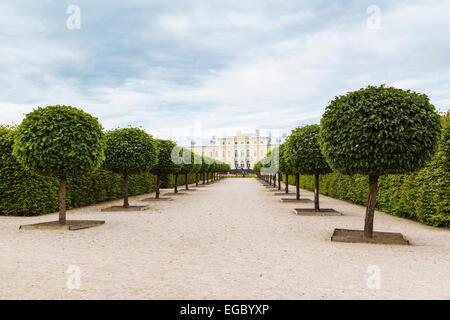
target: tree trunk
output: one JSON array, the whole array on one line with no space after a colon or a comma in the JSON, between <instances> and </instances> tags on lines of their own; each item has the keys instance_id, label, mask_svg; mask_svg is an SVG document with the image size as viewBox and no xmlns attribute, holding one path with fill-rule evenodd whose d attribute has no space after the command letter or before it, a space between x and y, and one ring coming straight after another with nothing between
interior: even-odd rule
<instances>
[{"instance_id":1,"label":"tree trunk","mask_svg":"<svg viewBox=\"0 0 450 320\"><path fill-rule=\"evenodd\" d=\"M320 211L319 202L319 176L320 175L316 174L314 176L314 208L316 212Z\"/></svg>"},{"instance_id":2,"label":"tree trunk","mask_svg":"<svg viewBox=\"0 0 450 320\"><path fill-rule=\"evenodd\" d=\"M124 208L128 208L129 207L128 194L128 176L129 175L125 174L123 176L123 190L124 202L123 206Z\"/></svg>"},{"instance_id":3,"label":"tree trunk","mask_svg":"<svg viewBox=\"0 0 450 320\"><path fill-rule=\"evenodd\" d=\"M276 175L274 175L273 178L273 186L275 189L276 185Z\"/></svg>"},{"instance_id":4,"label":"tree trunk","mask_svg":"<svg viewBox=\"0 0 450 320\"><path fill-rule=\"evenodd\" d=\"M179 173L175 174L174 187L174 193L178 193L177 182L178 184L178 174Z\"/></svg>"},{"instance_id":5,"label":"tree trunk","mask_svg":"<svg viewBox=\"0 0 450 320\"><path fill-rule=\"evenodd\" d=\"M196 186L198 186L198 172L196 172Z\"/></svg>"},{"instance_id":6,"label":"tree trunk","mask_svg":"<svg viewBox=\"0 0 450 320\"><path fill-rule=\"evenodd\" d=\"M186 172L185 177L185 189L188 190L189 190L188 185L188 175Z\"/></svg>"},{"instance_id":7,"label":"tree trunk","mask_svg":"<svg viewBox=\"0 0 450 320\"><path fill-rule=\"evenodd\" d=\"M288 194L289 190L289 185L288 181L289 175L287 174L285 174L285 180L286 178L285 185L285 193Z\"/></svg>"},{"instance_id":8,"label":"tree trunk","mask_svg":"<svg viewBox=\"0 0 450 320\"><path fill-rule=\"evenodd\" d=\"M66 186L67 182L65 177L61 177L60 179L59 194L59 224L64 225L66 224Z\"/></svg>"},{"instance_id":9,"label":"tree trunk","mask_svg":"<svg viewBox=\"0 0 450 320\"><path fill-rule=\"evenodd\" d=\"M300 199L300 195L299 180L299 176L297 173L296 178L296 199L298 200Z\"/></svg>"},{"instance_id":10,"label":"tree trunk","mask_svg":"<svg viewBox=\"0 0 450 320\"><path fill-rule=\"evenodd\" d=\"M202 184L205 184L205 172L202 172L202 180L203 180Z\"/></svg>"},{"instance_id":11,"label":"tree trunk","mask_svg":"<svg viewBox=\"0 0 450 320\"><path fill-rule=\"evenodd\" d=\"M159 199L160 195L160 176L158 173L156 183L156 191L155 198L158 199Z\"/></svg>"},{"instance_id":12,"label":"tree trunk","mask_svg":"<svg viewBox=\"0 0 450 320\"><path fill-rule=\"evenodd\" d=\"M269 182L268 180L270 186L272 183L272 177L273 176L269 175Z\"/></svg>"},{"instance_id":13,"label":"tree trunk","mask_svg":"<svg viewBox=\"0 0 450 320\"><path fill-rule=\"evenodd\" d=\"M368 238L372 238L373 236L373 229L374 213L376 201L377 190L378 180L378 176L373 175L369 175L369 188L368 199L366 209L365 221L364 232L364 237Z\"/></svg>"}]
</instances>

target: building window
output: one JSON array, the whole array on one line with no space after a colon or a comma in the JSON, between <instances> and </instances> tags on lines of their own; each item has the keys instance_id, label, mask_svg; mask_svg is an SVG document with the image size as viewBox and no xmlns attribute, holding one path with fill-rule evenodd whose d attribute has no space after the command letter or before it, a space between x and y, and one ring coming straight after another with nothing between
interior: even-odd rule
<instances>
[{"instance_id":1,"label":"building window","mask_svg":"<svg viewBox=\"0 0 450 320\"><path fill-rule=\"evenodd\" d=\"M260 155L263 156L264 154L264 150L261 150Z\"/></svg>"},{"instance_id":2,"label":"building window","mask_svg":"<svg viewBox=\"0 0 450 320\"><path fill-rule=\"evenodd\" d=\"M212 157L212 151L209 152L210 157Z\"/></svg>"},{"instance_id":3,"label":"building window","mask_svg":"<svg viewBox=\"0 0 450 320\"><path fill-rule=\"evenodd\" d=\"M249 156L250 158L250 149L249 151L248 149L246 154L248 155L246 155L248 159Z\"/></svg>"},{"instance_id":4,"label":"building window","mask_svg":"<svg viewBox=\"0 0 450 320\"><path fill-rule=\"evenodd\" d=\"M215 157L218 157L218 151L215 151Z\"/></svg>"},{"instance_id":5,"label":"building window","mask_svg":"<svg viewBox=\"0 0 450 320\"><path fill-rule=\"evenodd\" d=\"M235 150L235 155L236 159L238 156L238 152L239 151Z\"/></svg>"},{"instance_id":6,"label":"building window","mask_svg":"<svg viewBox=\"0 0 450 320\"><path fill-rule=\"evenodd\" d=\"M224 150L222 156L224 159L225 155L225 151Z\"/></svg>"},{"instance_id":7,"label":"building window","mask_svg":"<svg viewBox=\"0 0 450 320\"><path fill-rule=\"evenodd\" d=\"M241 150L241 157L244 157L244 150Z\"/></svg>"},{"instance_id":8,"label":"building window","mask_svg":"<svg viewBox=\"0 0 450 320\"><path fill-rule=\"evenodd\" d=\"M254 155L256 158L257 155L257 151L254 151Z\"/></svg>"},{"instance_id":9,"label":"building window","mask_svg":"<svg viewBox=\"0 0 450 320\"><path fill-rule=\"evenodd\" d=\"M231 151L228 151L228 157L231 157Z\"/></svg>"}]
</instances>

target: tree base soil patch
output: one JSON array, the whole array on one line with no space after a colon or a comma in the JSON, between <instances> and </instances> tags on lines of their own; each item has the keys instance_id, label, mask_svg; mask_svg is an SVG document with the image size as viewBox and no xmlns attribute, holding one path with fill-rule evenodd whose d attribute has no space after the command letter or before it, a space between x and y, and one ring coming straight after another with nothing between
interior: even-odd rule
<instances>
[{"instance_id":1,"label":"tree base soil patch","mask_svg":"<svg viewBox=\"0 0 450 320\"><path fill-rule=\"evenodd\" d=\"M280 198L280 202L287 203L293 202L302 203L307 203L314 202L310 199L304 198L299 199L293 198Z\"/></svg>"},{"instance_id":2,"label":"tree base soil patch","mask_svg":"<svg viewBox=\"0 0 450 320\"><path fill-rule=\"evenodd\" d=\"M127 207L119 206L112 206L110 207L109 207L101 209L102 212L112 212L137 211L142 211L150 209L150 207L146 206L131 206Z\"/></svg>"},{"instance_id":3,"label":"tree base soil patch","mask_svg":"<svg viewBox=\"0 0 450 320\"><path fill-rule=\"evenodd\" d=\"M24 230L77 230L89 228L99 226L105 224L105 221L99 220L67 220L65 224L60 224L59 221L55 221L45 222L27 225L21 225L19 229Z\"/></svg>"},{"instance_id":4,"label":"tree base soil patch","mask_svg":"<svg viewBox=\"0 0 450 320\"><path fill-rule=\"evenodd\" d=\"M173 198L166 197L162 197L158 198L150 197L152 198L147 198L140 200L143 201L173 201Z\"/></svg>"},{"instance_id":5,"label":"tree base soil patch","mask_svg":"<svg viewBox=\"0 0 450 320\"><path fill-rule=\"evenodd\" d=\"M409 245L409 241L405 239L401 233L383 232L373 232L373 238L368 238L364 237L364 232L361 230L335 229L332 238L331 236L331 241L345 242L356 243L365 243L384 244L405 245Z\"/></svg>"},{"instance_id":6,"label":"tree base soil patch","mask_svg":"<svg viewBox=\"0 0 450 320\"><path fill-rule=\"evenodd\" d=\"M342 216L342 213L330 208L320 209L319 211L315 211L315 209L311 208L296 208L292 210L294 211L293 212L298 215L309 216Z\"/></svg>"},{"instance_id":7,"label":"tree base soil patch","mask_svg":"<svg viewBox=\"0 0 450 320\"><path fill-rule=\"evenodd\" d=\"M287 192L289 193L278 191L280 192L274 192L275 197L276 196L285 195L294 195L297 193L293 192Z\"/></svg>"},{"instance_id":8,"label":"tree base soil patch","mask_svg":"<svg viewBox=\"0 0 450 320\"><path fill-rule=\"evenodd\" d=\"M187 195L187 193L182 193L180 189L177 193L174 192L162 194L162 196L171 196L176 195L174 196L183 195Z\"/></svg>"}]
</instances>

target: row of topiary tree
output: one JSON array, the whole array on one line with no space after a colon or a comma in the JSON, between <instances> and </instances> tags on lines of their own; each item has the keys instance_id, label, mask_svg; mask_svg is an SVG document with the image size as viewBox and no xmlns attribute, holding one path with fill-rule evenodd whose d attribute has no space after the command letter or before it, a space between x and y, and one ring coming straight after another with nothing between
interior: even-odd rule
<instances>
[{"instance_id":1,"label":"row of topiary tree","mask_svg":"<svg viewBox=\"0 0 450 320\"><path fill-rule=\"evenodd\" d=\"M42 175L58 177L60 181L59 194L59 224L66 224L66 189L67 177L81 175L92 171L102 166L106 169L123 175L123 207L129 208L128 193L128 181L129 175L142 172L150 172L157 176L156 198L159 198L161 176L173 174L175 178L174 189L177 194L177 179L179 174L185 175L186 190L188 187L188 174L195 173L197 186L199 173L203 175L203 184L210 179L216 180L219 173L224 173L230 170L229 166L213 159L197 155L185 148L180 147L170 140L157 140L140 128L125 128L115 129L104 133L98 119L77 108L57 105L43 108L39 107L27 115L19 126L15 133L13 149L13 153L21 164L26 168Z\"/></svg>"},{"instance_id":2,"label":"row of topiary tree","mask_svg":"<svg viewBox=\"0 0 450 320\"><path fill-rule=\"evenodd\" d=\"M382 85L378 87L370 86L335 98L326 108L319 125L307 125L294 129L284 143L255 165L254 169L270 184L275 173L284 174L286 182L285 192L288 193L288 175L296 175L296 199L300 199L299 186L299 175L314 175L314 209L320 212L319 199L319 175L336 171L347 175L360 174L369 175L369 187L364 230L364 237L373 238L373 225L378 179L383 174L402 174L416 171L424 167L436 151L440 140L442 127L440 116L426 95Z\"/></svg>"}]
</instances>

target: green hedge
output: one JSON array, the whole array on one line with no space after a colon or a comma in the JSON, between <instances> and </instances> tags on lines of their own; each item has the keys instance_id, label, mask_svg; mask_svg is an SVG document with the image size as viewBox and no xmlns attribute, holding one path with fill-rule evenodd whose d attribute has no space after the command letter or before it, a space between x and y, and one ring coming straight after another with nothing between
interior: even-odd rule
<instances>
[{"instance_id":1,"label":"green hedge","mask_svg":"<svg viewBox=\"0 0 450 320\"><path fill-rule=\"evenodd\" d=\"M12 154L13 132L10 128L0 127L0 215L19 216L33 216L58 211L58 188L59 184L57 179L38 175L25 170L16 160ZM67 207L72 208L89 205L101 202L122 198L123 194L123 181L121 175L100 169L92 173L78 177L68 179L67 186ZM129 176L129 196L155 192L156 177L148 172ZM183 186L185 177L181 174L178 179L178 184ZM195 182L195 173L188 176L189 183ZM173 187L173 177L167 177L169 183L168 187Z\"/></svg>"},{"instance_id":2,"label":"green hedge","mask_svg":"<svg viewBox=\"0 0 450 320\"><path fill-rule=\"evenodd\" d=\"M386 175L380 176L376 208L381 211L397 216L416 220L432 226L450 227L450 167L449 163L450 133L449 118L447 114L444 118L444 132L439 151L427 167L417 172L406 175ZM362 205L366 205L368 188L368 176L355 175L351 176L337 173L320 176L319 192L331 197L348 201ZM300 187L309 190L313 190L314 182L313 176L300 176ZM289 176L289 184L295 184L295 176Z\"/></svg>"}]
</instances>

